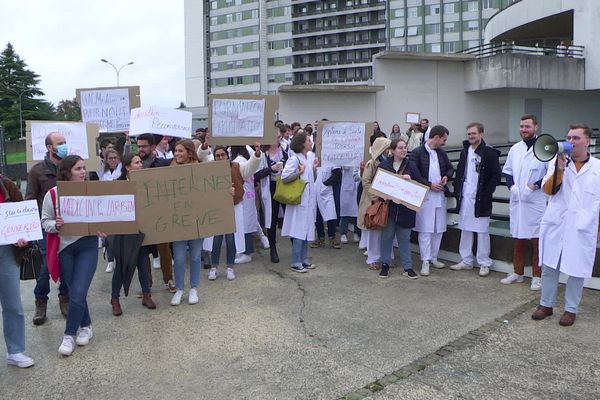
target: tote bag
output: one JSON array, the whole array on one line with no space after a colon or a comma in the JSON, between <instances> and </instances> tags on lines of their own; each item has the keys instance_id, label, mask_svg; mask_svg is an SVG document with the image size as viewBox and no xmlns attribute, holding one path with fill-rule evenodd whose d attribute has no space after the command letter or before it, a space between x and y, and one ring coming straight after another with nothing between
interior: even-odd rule
<instances>
[{"instance_id":1,"label":"tote bag","mask_svg":"<svg viewBox=\"0 0 600 400\"><path fill-rule=\"evenodd\" d=\"M60 275L59 249L60 245L60 237L58 233L47 233L46 242L46 252L47 266L50 276L54 282L58 282ZM55 188L50 189L50 193L55 213L55 215L58 215L57 205L56 192Z\"/></svg>"}]
</instances>

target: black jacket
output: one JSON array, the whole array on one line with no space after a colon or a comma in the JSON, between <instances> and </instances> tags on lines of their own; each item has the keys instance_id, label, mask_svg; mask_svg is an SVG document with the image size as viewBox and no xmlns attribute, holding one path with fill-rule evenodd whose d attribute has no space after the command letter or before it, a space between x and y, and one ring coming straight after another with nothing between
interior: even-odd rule
<instances>
[{"instance_id":1,"label":"black jacket","mask_svg":"<svg viewBox=\"0 0 600 400\"><path fill-rule=\"evenodd\" d=\"M415 220L416 212L403 205L394 203L393 201L389 201L388 216L388 222L394 222L403 228L413 228L415 225ZM413 162L407 159L403 163L400 167L400 173L410 175L411 179L417 181L423 180L418 170ZM393 168L393 162L394 158L390 157L379 164L378 169L382 169L396 174L396 172Z\"/></svg>"},{"instance_id":2,"label":"black jacket","mask_svg":"<svg viewBox=\"0 0 600 400\"><path fill-rule=\"evenodd\" d=\"M479 145L474 152L481 157L481 162L479 166L479 176L477 186L475 205L475 217L490 217L492 213L492 196L501 179L501 168L499 162L500 151L489 146L483 141ZM463 184L465 179L465 171L467 164L468 149L470 145L468 141L463 141L464 148L461 152L457 170L456 178L453 183L454 189L454 195L457 200L457 209L460 210L461 204Z\"/></svg>"},{"instance_id":3,"label":"black jacket","mask_svg":"<svg viewBox=\"0 0 600 400\"><path fill-rule=\"evenodd\" d=\"M414 149L410 154L410 160L414 162L419 171L420 175L419 179L414 179L430 188L432 183L428 180L429 174L429 167L430 157L424 145L422 145ZM436 149L436 151L440 168L440 172L442 177L446 176L450 181L454 173L454 169L445 151L441 149ZM445 193L449 196L449 191L446 186Z\"/></svg>"},{"instance_id":4,"label":"black jacket","mask_svg":"<svg viewBox=\"0 0 600 400\"><path fill-rule=\"evenodd\" d=\"M274 172L270 169L275 163L269 156L268 151L264 153L267 160L267 167L259 170L254 174L255 183L257 183L264 178L271 175ZM284 166L288 159L288 153L282 149L282 157L280 161L282 162Z\"/></svg>"}]
</instances>

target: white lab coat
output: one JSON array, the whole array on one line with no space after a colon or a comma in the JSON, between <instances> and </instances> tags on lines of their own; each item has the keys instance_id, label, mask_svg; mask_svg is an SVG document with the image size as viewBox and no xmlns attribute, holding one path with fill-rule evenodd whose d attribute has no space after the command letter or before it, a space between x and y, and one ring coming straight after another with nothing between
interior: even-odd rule
<instances>
[{"instance_id":1,"label":"white lab coat","mask_svg":"<svg viewBox=\"0 0 600 400\"><path fill-rule=\"evenodd\" d=\"M245 246L245 233L249 233L258 231L260 227L258 226L256 207L254 200L255 193L253 184L248 183L251 179L253 183L253 175L257 170L260 164L260 160L262 157L262 153L260 158L256 158L252 150L250 159L248 160L239 155L234 161L240 165L240 170L244 183L244 196L242 201L234 206L234 213L236 228L234 236L237 253L242 253L246 251ZM250 190L249 196L246 190Z\"/></svg>"},{"instance_id":2,"label":"white lab coat","mask_svg":"<svg viewBox=\"0 0 600 400\"><path fill-rule=\"evenodd\" d=\"M469 147L467 155L467 162L465 168L465 177L462 190L461 208L459 214L459 229L471 232L487 233L489 229L490 217L475 217L475 205L479 173L476 168L476 164L481 162L481 156L476 153L472 147Z\"/></svg>"},{"instance_id":3,"label":"white lab coat","mask_svg":"<svg viewBox=\"0 0 600 400\"><path fill-rule=\"evenodd\" d=\"M272 202L270 189L271 173L265 177L261 179L259 183L261 190L261 202L263 207L265 223L265 227L271 227ZM262 156L260 164L258 171L268 167L268 161L266 156Z\"/></svg>"},{"instance_id":4,"label":"white lab coat","mask_svg":"<svg viewBox=\"0 0 600 400\"><path fill-rule=\"evenodd\" d=\"M342 167L342 178L340 194L340 217L357 217L358 213L358 204L357 193L358 185L360 181L360 177L358 175L358 167ZM358 176L358 180L356 180L354 176Z\"/></svg>"},{"instance_id":5,"label":"white lab coat","mask_svg":"<svg viewBox=\"0 0 600 400\"><path fill-rule=\"evenodd\" d=\"M331 176L332 167L318 167L316 172L317 176L315 182L316 199L318 208L324 221L336 220L337 216L334 199L333 186L328 186L323 183L325 181Z\"/></svg>"},{"instance_id":6,"label":"white lab coat","mask_svg":"<svg viewBox=\"0 0 600 400\"><path fill-rule=\"evenodd\" d=\"M122 165L120 162L115 169L111 172L108 168L106 171L102 171L99 175L99 180L104 181L111 181L116 180L121 176L122 172Z\"/></svg>"},{"instance_id":7,"label":"white lab coat","mask_svg":"<svg viewBox=\"0 0 600 400\"><path fill-rule=\"evenodd\" d=\"M591 277L595 259L600 208L600 160L591 157L578 173L573 161L566 167L561 186L557 194L550 196L549 202L540 224L539 260L541 264L555 269L559 267L560 271L570 276L581 278ZM555 163L551 162L544 180L545 183L553 175Z\"/></svg>"},{"instance_id":8,"label":"white lab coat","mask_svg":"<svg viewBox=\"0 0 600 400\"><path fill-rule=\"evenodd\" d=\"M442 233L446 231L447 227L447 203L444 192L435 192L430 190L424 202L420 211L416 214L414 231L424 233ZM428 180L431 182L441 182L441 174L437 152L431 149L426 143L425 146L429 154L429 173Z\"/></svg>"},{"instance_id":9,"label":"white lab coat","mask_svg":"<svg viewBox=\"0 0 600 400\"><path fill-rule=\"evenodd\" d=\"M509 206L510 222L510 232L512 237L520 239L524 239L539 238L539 231L540 222L546 208L546 196L541 189L533 191L526 186L530 183L534 183L543 178L547 170L547 164L536 159L533 153L533 146L527 150L526 142L522 141L512 146L510 150L502 172L513 176L514 184L510 191L510 202Z\"/></svg>"},{"instance_id":10,"label":"white lab coat","mask_svg":"<svg viewBox=\"0 0 600 400\"><path fill-rule=\"evenodd\" d=\"M297 154L290 150L290 156L282 172L283 179L298 171L299 162L303 163L305 168L303 173L299 178L307 182L299 205L287 205L284 217L281 235L303 240L311 241L315 239L314 225L316 218L316 193L314 180L313 167L315 156L314 152L309 152L306 157L300 153Z\"/></svg>"}]
</instances>

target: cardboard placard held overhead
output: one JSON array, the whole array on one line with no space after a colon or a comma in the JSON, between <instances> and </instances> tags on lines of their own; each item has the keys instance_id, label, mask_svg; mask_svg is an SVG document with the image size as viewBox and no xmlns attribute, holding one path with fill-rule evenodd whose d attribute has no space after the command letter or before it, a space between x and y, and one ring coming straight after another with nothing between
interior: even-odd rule
<instances>
[{"instance_id":1,"label":"cardboard placard held overhead","mask_svg":"<svg viewBox=\"0 0 600 400\"><path fill-rule=\"evenodd\" d=\"M355 122L323 121L319 121L317 131L317 139L316 148L317 156L320 160L320 165L324 167L333 166L345 166L358 167L361 161L365 161L369 159L369 150L370 144L369 139L374 129L373 123Z\"/></svg>"},{"instance_id":2,"label":"cardboard placard held overhead","mask_svg":"<svg viewBox=\"0 0 600 400\"><path fill-rule=\"evenodd\" d=\"M419 124L420 122L420 113L412 112L406 112L405 117L405 122L409 124Z\"/></svg>"},{"instance_id":3,"label":"cardboard placard held overhead","mask_svg":"<svg viewBox=\"0 0 600 400\"><path fill-rule=\"evenodd\" d=\"M100 133L109 133L124 132L129 130L130 109L140 107L140 86L129 86L127 87L112 87L84 88L76 90L76 100L80 106L82 121L88 123L94 123L98 125Z\"/></svg>"},{"instance_id":4,"label":"cardboard placard held overhead","mask_svg":"<svg viewBox=\"0 0 600 400\"><path fill-rule=\"evenodd\" d=\"M378 169L373 180L372 185L369 192L385 199L390 199L396 203L401 204L417 212L419 212L427 196L430 189L426 186L419 183L413 180L404 179L386 170Z\"/></svg>"},{"instance_id":5,"label":"cardboard placard held overhead","mask_svg":"<svg viewBox=\"0 0 600 400\"><path fill-rule=\"evenodd\" d=\"M228 233L233 233L235 229L233 199L229 191L231 184L231 169L229 161L214 161L216 162L198 163L132 171L130 178L137 183L136 209L139 230L145 234L144 245L171 242L181 240L190 240Z\"/></svg>"},{"instance_id":6,"label":"cardboard placard held overhead","mask_svg":"<svg viewBox=\"0 0 600 400\"><path fill-rule=\"evenodd\" d=\"M165 136L170 136L182 138L191 138L192 132L192 113L188 111L150 106L152 107L142 107L131 110L130 127L129 135L133 137L146 133L150 133Z\"/></svg>"},{"instance_id":7,"label":"cardboard placard held overhead","mask_svg":"<svg viewBox=\"0 0 600 400\"><path fill-rule=\"evenodd\" d=\"M129 181L89 181L81 182L59 181L57 185L58 197L58 206L65 223L60 230L60 235L75 236L95 235L98 231L108 234L129 234L138 232L138 225L136 221L135 205L136 183Z\"/></svg>"},{"instance_id":8,"label":"cardboard placard held overhead","mask_svg":"<svg viewBox=\"0 0 600 400\"><path fill-rule=\"evenodd\" d=\"M82 156L86 161L86 166L88 171L98 170L100 163L100 159L97 154L96 143L96 139L99 134L97 124L87 124L80 122L65 122L28 120L26 123L26 146L27 168L28 171L38 162L44 159L46 152L45 140L47 135L54 132L60 132L65 136L69 150L69 154L76 154Z\"/></svg>"},{"instance_id":9,"label":"cardboard placard held overhead","mask_svg":"<svg viewBox=\"0 0 600 400\"><path fill-rule=\"evenodd\" d=\"M262 144L269 145L276 143L277 133L274 123L279 105L279 96L270 96L239 94L209 94L208 128L212 135L211 144L230 145L251 145L258 141Z\"/></svg>"}]
</instances>

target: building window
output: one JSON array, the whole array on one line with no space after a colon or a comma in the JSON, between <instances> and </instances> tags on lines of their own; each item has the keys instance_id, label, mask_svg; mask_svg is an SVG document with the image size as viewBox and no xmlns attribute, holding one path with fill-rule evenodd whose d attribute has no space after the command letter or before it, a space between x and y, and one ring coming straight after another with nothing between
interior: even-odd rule
<instances>
[{"instance_id":1,"label":"building window","mask_svg":"<svg viewBox=\"0 0 600 400\"><path fill-rule=\"evenodd\" d=\"M444 32L446 33L450 33L455 31L455 23L453 22L449 22L451 23L445 23L444 26Z\"/></svg>"},{"instance_id":2,"label":"building window","mask_svg":"<svg viewBox=\"0 0 600 400\"><path fill-rule=\"evenodd\" d=\"M457 51L457 48L456 43L458 42L445 42L443 46L444 50L444 52L449 53L453 53Z\"/></svg>"},{"instance_id":3,"label":"building window","mask_svg":"<svg viewBox=\"0 0 600 400\"><path fill-rule=\"evenodd\" d=\"M439 15L440 13L440 5L430 5L429 12L430 10L429 15Z\"/></svg>"},{"instance_id":4,"label":"building window","mask_svg":"<svg viewBox=\"0 0 600 400\"><path fill-rule=\"evenodd\" d=\"M412 18L417 17L418 17L418 7L409 7L408 10L408 17Z\"/></svg>"},{"instance_id":5,"label":"building window","mask_svg":"<svg viewBox=\"0 0 600 400\"><path fill-rule=\"evenodd\" d=\"M448 4L444 4L444 14L451 14L455 13L455 3L446 3Z\"/></svg>"},{"instance_id":6,"label":"building window","mask_svg":"<svg viewBox=\"0 0 600 400\"><path fill-rule=\"evenodd\" d=\"M436 24L430 24L426 26L429 34L439 34L440 32L440 24L438 23L434 23Z\"/></svg>"},{"instance_id":7,"label":"building window","mask_svg":"<svg viewBox=\"0 0 600 400\"><path fill-rule=\"evenodd\" d=\"M217 1L211 1L211 9L215 10L215 8L216 10L218 6Z\"/></svg>"},{"instance_id":8,"label":"building window","mask_svg":"<svg viewBox=\"0 0 600 400\"><path fill-rule=\"evenodd\" d=\"M435 44L431 44L431 52L434 53L440 53L441 49L441 47L440 43L433 43Z\"/></svg>"},{"instance_id":9,"label":"building window","mask_svg":"<svg viewBox=\"0 0 600 400\"><path fill-rule=\"evenodd\" d=\"M402 9L397 9L393 10L393 14L394 18L400 18L404 17L404 8L400 8Z\"/></svg>"},{"instance_id":10,"label":"building window","mask_svg":"<svg viewBox=\"0 0 600 400\"><path fill-rule=\"evenodd\" d=\"M416 36L418 33L418 27L416 26L411 26L407 28L407 36Z\"/></svg>"},{"instance_id":11,"label":"building window","mask_svg":"<svg viewBox=\"0 0 600 400\"><path fill-rule=\"evenodd\" d=\"M400 37L404 37L404 28L395 28L393 37L397 38Z\"/></svg>"},{"instance_id":12,"label":"building window","mask_svg":"<svg viewBox=\"0 0 600 400\"><path fill-rule=\"evenodd\" d=\"M354 22L354 15L351 14L346 16L346 24L353 24Z\"/></svg>"},{"instance_id":13,"label":"building window","mask_svg":"<svg viewBox=\"0 0 600 400\"><path fill-rule=\"evenodd\" d=\"M470 1L466 2L466 10L464 11L478 11L478 1Z\"/></svg>"},{"instance_id":14,"label":"building window","mask_svg":"<svg viewBox=\"0 0 600 400\"><path fill-rule=\"evenodd\" d=\"M478 21L476 20L470 20L472 21L468 21L467 26L467 30L470 31L474 31L478 30L479 26Z\"/></svg>"}]
</instances>

